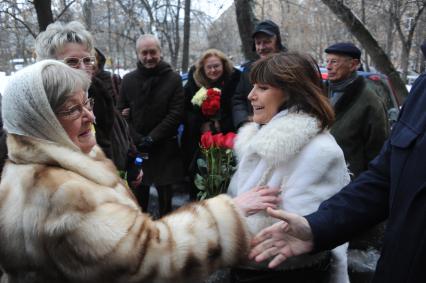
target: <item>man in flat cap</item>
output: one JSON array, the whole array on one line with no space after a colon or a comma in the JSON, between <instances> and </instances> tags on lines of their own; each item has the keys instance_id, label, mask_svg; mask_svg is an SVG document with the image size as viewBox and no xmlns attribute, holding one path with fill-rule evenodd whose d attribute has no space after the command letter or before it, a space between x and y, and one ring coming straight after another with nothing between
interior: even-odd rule
<instances>
[{"instance_id":1,"label":"man in flat cap","mask_svg":"<svg viewBox=\"0 0 426 283\"><path fill-rule=\"evenodd\" d=\"M353 43L336 43L325 49L327 61L328 80L327 84L328 95L335 110L336 119L331 129L331 133L342 149L353 180L358 177L360 173L367 170L368 163L378 155L389 133L389 127L385 105L380 96L376 93L367 80L357 74L357 70L360 63L361 52ZM355 263L364 262L366 266L375 266L376 262L375 254L379 254L385 224L380 224L358 237L351 239L348 252L349 273L352 283L369 281L373 275L374 267L370 270ZM362 254L366 258L357 258Z\"/></svg>"},{"instance_id":2,"label":"man in flat cap","mask_svg":"<svg viewBox=\"0 0 426 283\"><path fill-rule=\"evenodd\" d=\"M361 52L353 43L336 43L325 49L327 64L328 79L327 86L328 95L336 113L336 121L332 127L331 132L343 150L347 163L352 174L352 179L355 179L361 172L366 170L368 164L379 152L389 133L389 128L385 105L381 98L375 92L375 91L365 79L357 74L357 70L360 63Z\"/></svg>"},{"instance_id":3,"label":"man in flat cap","mask_svg":"<svg viewBox=\"0 0 426 283\"><path fill-rule=\"evenodd\" d=\"M253 49L261 59L262 58L274 53L280 52L284 52L288 49L282 44L279 27L271 20L260 21L256 26L253 35L252 33L253 43ZM252 108L247 97L253 87L249 78L249 74L252 66L255 61L250 61L241 66L243 69L240 80L232 100L234 126L238 128L248 121L252 115Z\"/></svg>"}]
</instances>

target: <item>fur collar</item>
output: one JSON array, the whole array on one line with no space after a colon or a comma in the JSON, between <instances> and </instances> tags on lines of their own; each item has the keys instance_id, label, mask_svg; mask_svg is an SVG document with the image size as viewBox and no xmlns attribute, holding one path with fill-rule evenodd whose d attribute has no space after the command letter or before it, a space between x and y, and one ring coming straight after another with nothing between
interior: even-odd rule
<instances>
[{"instance_id":1,"label":"fur collar","mask_svg":"<svg viewBox=\"0 0 426 283\"><path fill-rule=\"evenodd\" d=\"M317 119L303 112L283 111L275 116L269 123L261 127L256 123L253 122L245 125L239 130L234 147L239 161L241 161L242 156L250 154L257 154L268 163L271 165L277 165L290 160L315 136L320 132L319 123Z\"/></svg>"},{"instance_id":2,"label":"fur collar","mask_svg":"<svg viewBox=\"0 0 426 283\"><path fill-rule=\"evenodd\" d=\"M115 187L119 181L119 177L116 173L116 169L112 162L106 158L101 149L96 145L88 155L79 151L54 143L30 137L8 134L7 143L9 160L18 164L37 164L49 166L57 166L73 172L99 184L111 187Z\"/></svg>"}]
</instances>

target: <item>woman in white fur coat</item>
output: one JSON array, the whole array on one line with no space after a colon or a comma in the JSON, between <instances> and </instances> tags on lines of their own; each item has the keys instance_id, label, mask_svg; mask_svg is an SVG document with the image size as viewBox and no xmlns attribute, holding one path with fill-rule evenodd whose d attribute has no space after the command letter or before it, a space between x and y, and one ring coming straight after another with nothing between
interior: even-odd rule
<instances>
[{"instance_id":1,"label":"woman in white fur coat","mask_svg":"<svg viewBox=\"0 0 426 283\"><path fill-rule=\"evenodd\" d=\"M246 258L249 245L249 234L243 216L247 211L240 209L232 199L225 195L189 205L157 221L142 213L133 195L117 174L117 169L96 144L93 132L93 101L86 96L91 79L83 72L73 69L58 61L45 60L23 69L12 77L3 96L2 110L4 126L8 133L7 143L9 151L9 157L2 173L0 188L0 268L4 273L1 282L37 283L122 282L192 282L220 267L233 265Z\"/></svg>"},{"instance_id":2,"label":"woman in white fur coat","mask_svg":"<svg viewBox=\"0 0 426 283\"><path fill-rule=\"evenodd\" d=\"M238 162L237 170L231 182L228 193L237 196L254 188L266 186L272 188L280 188L282 201L280 205L281 209L303 215L316 211L320 203L336 193L350 181L343 153L328 130L334 119L334 113L327 99L323 94L321 78L318 67L312 58L295 53L280 53L258 61L251 71L251 78L254 86L248 97L253 107L253 121L242 127L238 133L235 146ZM329 271L330 253L315 254L290 259L272 271L264 265L254 263L232 270L233 282L348 282L346 260L346 246L342 245L331 252L332 263ZM260 211L247 218L251 234L255 234L277 220Z\"/></svg>"}]
</instances>

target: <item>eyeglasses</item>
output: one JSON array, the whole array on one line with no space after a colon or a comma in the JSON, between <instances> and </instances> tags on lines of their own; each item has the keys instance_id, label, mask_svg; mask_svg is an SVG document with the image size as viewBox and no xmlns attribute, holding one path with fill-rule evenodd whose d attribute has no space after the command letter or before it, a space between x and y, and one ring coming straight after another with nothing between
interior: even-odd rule
<instances>
[{"instance_id":1,"label":"eyeglasses","mask_svg":"<svg viewBox=\"0 0 426 283\"><path fill-rule=\"evenodd\" d=\"M355 59L349 58L347 59L342 59L336 60L338 59L332 59L326 60L326 65L334 66L336 67L341 65L352 60L356 60Z\"/></svg>"},{"instance_id":2,"label":"eyeglasses","mask_svg":"<svg viewBox=\"0 0 426 283\"><path fill-rule=\"evenodd\" d=\"M205 65L205 69L209 70L213 70L221 68L223 66L220 64L216 64L212 65Z\"/></svg>"},{"instance_id":3,"label":"eyeglasses","mask_svg":"<svg viewBox=\"0 0 426 283\"><path fill-rule=\"evenodd\" d=\"M69 66L73 68L77 68L81 65L81 61L86 67L91 67L95 65L96 61L96 58L93 56L88 56L86 57L81 58L75 57L67 57L63 59L63 62Z\"/></svg>"},{"instance_id":4,"label":"eyeglasses","mask_svg":"<svg viewBox=\"0 0 426 283\"><path fill-rule=\"evenodd\" d=\"M93 98L89 98L82 104L78 104L71 107L67 110L56 112L57 115L63 117L64 119L71 120L75 120L79 118L83 115L83 108L84 108L89 111L93 110L94 103L94 99Z\"/></svg>"}]
</instances>

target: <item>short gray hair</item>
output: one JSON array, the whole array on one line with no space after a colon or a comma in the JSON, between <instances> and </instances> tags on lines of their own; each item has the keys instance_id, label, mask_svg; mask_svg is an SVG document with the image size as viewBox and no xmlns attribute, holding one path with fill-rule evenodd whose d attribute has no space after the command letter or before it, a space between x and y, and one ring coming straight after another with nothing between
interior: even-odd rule
<instances>
[{"instance_id":1,"label":"short gray hair","mask_svg":"<svg viewBox=\"0 0 426 283\"><path fill-rule=\"evenodd\" d=\"M71 68L64 68L60 65L51 64L46 66L42 71L41 75L44 88L48 100L51 107L54 112L57 112L66 101L69 98L73 95L73 93L81 89L87 92L90 85L90 77L84 72L80 70Z\"/></svg>"},{"instance_id":2,"label":"short gray hair","mask_svg":"<svg viewBox=\"0 0 426 283\"><path fill-rule=\"evenodd\" d=\"M155 35L151 34L143 34L137 39L136 44L136 50L139 51L139 44L144 40L149 39L154 40L159 50L161 51L161 45L159 40Z\"/></svg>"},{"instance_id":3,"label":"short gray hair","mask_svg":"<svg viewBox=\"0 0 426 283\"><path fill-rule=\"evenodd\" d=\"M61 62L53 60L44 60L23 69L12 76L6 87L3 97L2 106L2 114L4 126L8 133L32 137L58 143L75 149L79 149L70 139L57 118L55 113L73 93L81 89L86 93L90 84L90 79L88 75L80 70L74 69Z\"/></svg>"},{"instance_id":4,"label":"short gray hair","mask_svg":"<svg viewBox=\"0 0 426 283\"><path fill-rule=\"evenodd\" d=\"M94 39L90 32L79 22L73 21L68 23L58 22L53 23L48 26L45 31L41 32L37 37L35 43L35 52L38 61L45 59L57 59L57 55L64 47L68 43L77 43L83 45L88 52L92 53L94 46Z\"/></svg>"}]
</instances>

